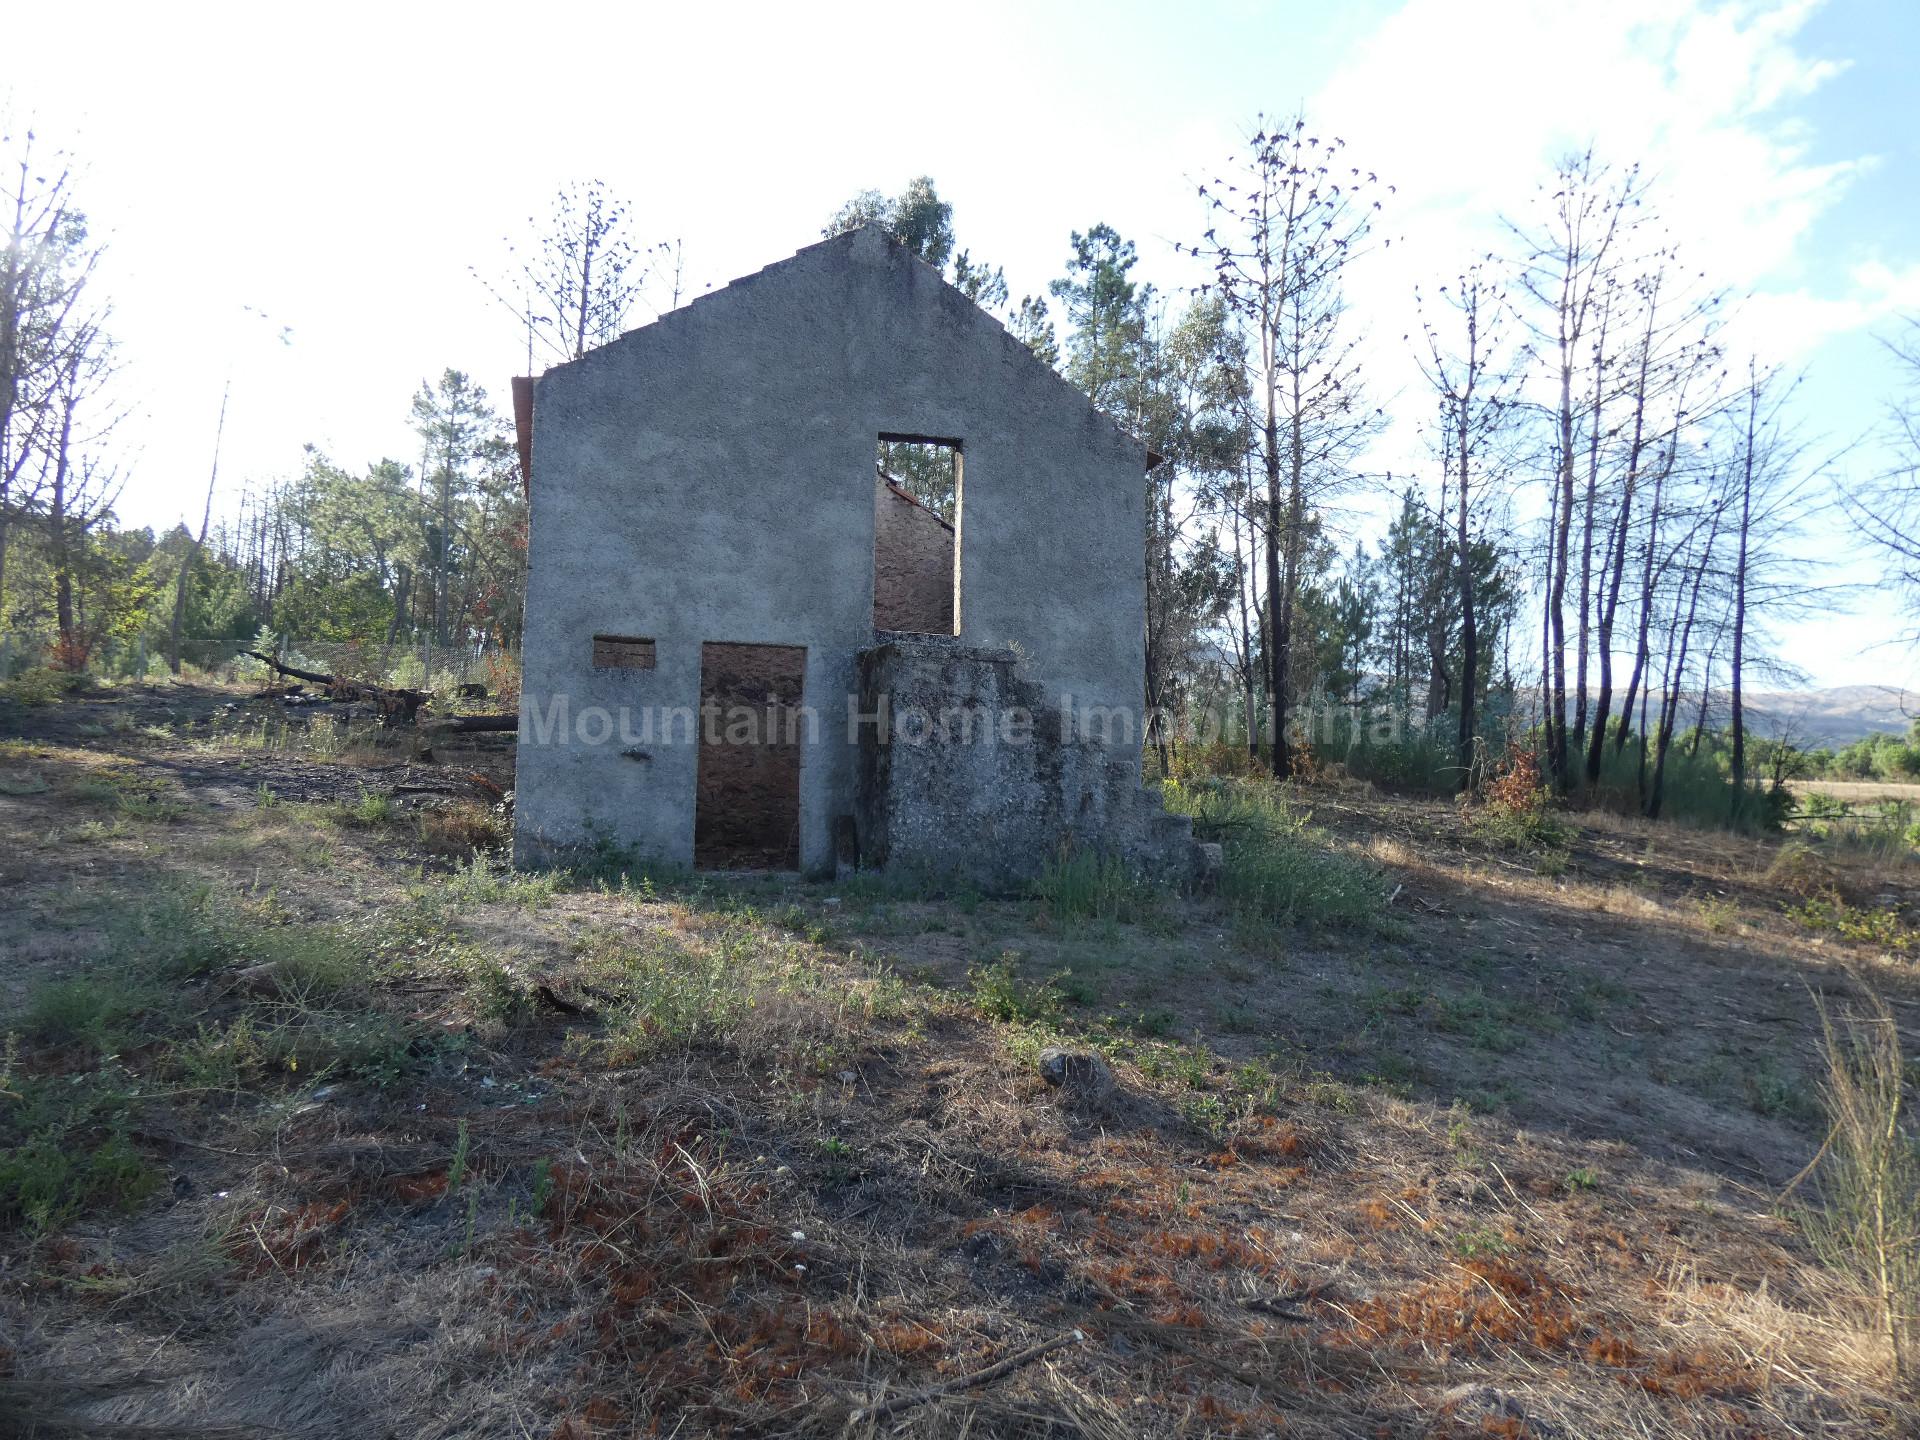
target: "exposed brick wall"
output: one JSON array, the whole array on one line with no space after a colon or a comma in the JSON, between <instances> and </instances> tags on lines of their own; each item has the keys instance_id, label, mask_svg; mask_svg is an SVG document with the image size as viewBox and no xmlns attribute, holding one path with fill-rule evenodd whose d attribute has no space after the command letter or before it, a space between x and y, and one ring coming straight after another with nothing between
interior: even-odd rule
<instances>
[{"instance_id":1,"label":"exposed brick wall","mask_svg":"<svg viewBox=\"0 0 1920 1440\"><path fill-rule=\"evenodd\" d=\"M698 867L726 869L798 869L800 744L806 735L794 719L802 703L805 648L708 642L702 645L700 735L697 768L695 822L695 862Z\"/></svg>"},{"instance_id":2,"label":"exposed brick wall","mask_svg":"<svg viewBox=\"0 0 1920 1440\"><path fill-rule=\"evenodd\" d=\"M939 517L877 475L874 502L875 554L874 624L877 629L941 635L954 634L954 531Z\"/></svg>"}]
</instances>

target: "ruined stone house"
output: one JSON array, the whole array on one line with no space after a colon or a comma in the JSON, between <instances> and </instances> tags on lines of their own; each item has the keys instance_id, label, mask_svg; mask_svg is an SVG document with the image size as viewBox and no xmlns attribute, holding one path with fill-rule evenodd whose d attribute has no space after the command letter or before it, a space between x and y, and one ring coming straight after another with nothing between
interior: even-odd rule
<instances>
[{"instance_id":1,"label":"ruined stone house","mask_svg":"<svg viewBox=\"0 0 1920 1440\"><path fill-rule=\"evenodd\" d=\"M1118 854L1147 869L1178 874L1188 865L1188 827L1141 787L1145 451L972 302L875 227L820 242L544 375L520 418L530 497L529 569L516 792L515 856L529 864L605 844L657 861L721 869L788 868L819 874L852 865L954 874L991 887L1022 883L1065 845ZM951 474L951 521L914 497L876 462L902 443Z\"/></svg>"}]
</instances>

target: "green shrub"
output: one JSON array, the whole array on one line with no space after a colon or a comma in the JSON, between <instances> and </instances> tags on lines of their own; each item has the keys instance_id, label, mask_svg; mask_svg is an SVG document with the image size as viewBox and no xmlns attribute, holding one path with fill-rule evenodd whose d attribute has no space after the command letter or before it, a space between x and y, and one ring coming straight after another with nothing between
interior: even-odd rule
<instances>
[{"instance_id":1,"label":"green shrub","mask_svg":"<svg viewBox=\"0 0 1920 1440\"><path fill-rule=\"evenodd\" d=\"M40 1233L57 1228L86 1210L97 1208L130 1209L158 1186L158 1176L134 1150L124 1133L115 1131L93 1139L65 1133L41 1132L11 1147L0 1159L0 1227L23 1222Z\"/></svg>"},{"instance_id":2,"label":"green shrub","mask_svg":"<svg viewBox=\"0 0 1920 1440\"><path fill-rule=\"evenodd\" d=\"M1914 949L1920 935L1892 908L1870 909L1850 905L1835 893L1810 896L1802 904L1786 906L1787 915L1807 929L1832 933L1852 942L1876 946L1893 953L1904 954Z\"/></svg>"},{"instance_id":3,"label":"green shrub","mask_svg":"<svg viewBox=\"0 0 1920 1440\"><path fill-rule=\"evenodd\" d=\"M104 1075L65 1075L31 1079L8 1077L12 1086L0 1111L0 1230L24 1225L40 1233L55 1229L92 1208L130 1209L157 1187L158 1177L134 1149L127 1135L128 1099L125 1090Z\"/></svg>"},{"instance_id":4,"label":"green shrub","mask_svg":"<svg viewBox=\"0 0 1920 1440\"><path fill-rule=\"evenodd\" d=\"M1920 822L1916 822L1916 808L1910 800L1882 799L1862 809L1842 804L1835 810L1816 810L1810 805L1803 807L1802 814L1808 817L1803 832L1835 848L1883 862L1909 860L1920 847Z\"/></svg>"},{"instance_id":5,"label":"green shrub","mask_svg":"<svg viewBox=\"0 0 1920 1440\"><path fill-rule=\"evenodd\" d=\"M161 784L122 772L103 770L82 777L71 786L68 794L85 803L102 805L131 818L163 822L176 819L186 813L187 805L181 798Z\"/></svg>"},{"instance_id":6,"label":"green shrub","mask_svg":"<svg viewBox=\"0 0 1920 1440\"><path fill-rule=\"evenodd\" d=\"M451 872L414 891L414 899L437 913L459 913L479 904L505 904L531 909L542 908L552 902L564 878L559 871L518 871L491 862L480 854L469 852L466 861L457 863Z\"/></svg>"},{"instance_id":7,"label":"green shrub","mask_svg":"<svg viewBox=\"0 0 1920 1440\"><path fill-rule=\"evenodd\" d=\"M1051 1020L1060 1014L1062 998L1053 978L1030 982L1018 978L1013 955L1003 955L995 964L971 969L968 975L974 1005L988 1018L1008 1023L1026 1023Z\"/></svg>"},{"instance_id":8,"label":"green shrub","mask_svg":"<svg viewBox=\"0 0 1920 1440\"><path fill-rule=\"evenodd\" d=\"M392 819L396 811L391 794L363 789L358 800L352 805L344 808L346 817L349 823L365 827L377 826Z\"/></svg>"},{"instance_id":9,"label":"green shrub","mask_svg":"<svg viewBox=\"0 0 1920 1440\"><path fill-rule=\"evenodd\" d=\"M1692 752L1678 736L1668 750L1661 785L1661 818L1702 828L1728 828L1745 834L1777 831L1794 805L1789 790L1755 783L1736 788L1733 782L1727 756L1717 743L1706 743ZM1631 743L1619 751L1610 743L1604 748L1601 780L1587 794L1592 802L1627 813L1642 813L1645 806L1644 787L1651 787L1655 759L1648 754L1643 777L1639 745Z\"/></svg>"},{"instance_id":10,"label":"green shrub","mask_svg":"<svg viewBox=\"0 0 1920 1440\"><path fill-rule=\"evenodd\" d=\"M1537 756L1528 748L1512 746L1495 775L1485 784L1482 802L1469 814L1468 831L1481 841L1498 848L1542 852L1564 852L1574 833L1558 812L1551 789L1541 781Z\"/></svg>"},{"instance_id":11,"label":"green shrub","mask_svg":"<svg viewBox=\"0 0 1920 1440\"><path fill-rule=\"evenodd\" d=\"M1354 727L1336 725L1334 737L1311 744L1313 758L1321 764L1340 763L1348 775L1389 789L1438 794L1449 794L1461 788L1455 718L1443 715L1431 721L1404 712L1389 716L1377 716Z\"/></svg>"},{"instance_id":12,"label":"green shrub","mask_svg":"<svg viewBox=\"0 0 1920 1440\"><path fill-rule=\"evenodd\" d=\"M169 995L141 976L114 973L43 983L29 992L20 1028L29 1040L56 1047L78 1046L94 1054L110 1054L139 1039L139 1031L147 1027L134 1024L168 1005Z\"/></svg>"},{"instance_id":13,"label":"green shrub","mask_svg":"<svg viewBox=\"0 0 1920 1440\"><path fill-rule=\"evenodd\" d=\"M739 964L724 945L705 950L687 948L665 935L648 935L630 948L622 936L617 950L605 956L620 989L611 1045L622 1061L723 1040L739 1026L761 998L760 987L764 977L753 957L742 956Z\"/></svg>"},{"instance_id":14,"label":"green shrub","mask_svg":"<svg viewBox=\"0 0 1920 1440\"><path fill-rule=\"evenodd\" d=\"M1383 876L1372 866L1331 848L1285 800L1281 789L1272 782L1217 780L1192 784L1167 783L1162 792L1169 809L1193 816L1195 837L1223 846L1223 869L1217 891L1235 912L1257 919L1322 926L1349 926L1373 924L1384 908L1387 890Z\"/></svg>"},{"instance_id":15,"label":"green shrub","mask_svg":"<svg viewBox=\"0 0 1920 1440\"><path fill-rule=\"evenodd\" d=\"M85 687L89 678L83 673L42 666L26 669L11 680L0 681L0 698L24 705L40 706L53 703L62 697Z\"/></svg>"}]
</instances>

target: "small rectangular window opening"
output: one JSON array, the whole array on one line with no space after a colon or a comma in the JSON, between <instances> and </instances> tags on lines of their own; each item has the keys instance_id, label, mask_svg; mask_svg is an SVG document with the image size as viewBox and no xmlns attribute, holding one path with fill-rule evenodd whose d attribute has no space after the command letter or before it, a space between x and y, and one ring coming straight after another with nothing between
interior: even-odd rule
<instances>
[{"instance_id":1,"label":"small rectangular window opening","mask_svg":"<svg viewBox=\"0 0 1920 1440\"><path fill-rule=\"evenodd\" d=\"M877 443L874 526L874 625L877 630L950 636L959 634L960 534L963 468L960 440L882 432Z\"/></svg>"},{"instance_id":2,"label":"small rectangular window opening","mask_svg":"<svg viewBox=\"0 0 1920 1440\"><path fill-rule=\"evenodd\" d=\"M655 641L651 638L597 634L592 637L592 665L594 669L655 669Z\"/></svg>"}]
</instances>

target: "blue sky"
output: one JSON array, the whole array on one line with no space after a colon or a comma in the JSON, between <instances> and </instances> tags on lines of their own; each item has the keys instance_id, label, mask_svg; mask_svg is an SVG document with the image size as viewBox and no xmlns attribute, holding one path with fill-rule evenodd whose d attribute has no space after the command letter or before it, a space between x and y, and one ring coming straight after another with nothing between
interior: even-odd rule
<instances>
[{"instance_id":1,"label":"blue sky","mask_svg":"<svg viewBox=\"0 0 1920 1440\"><path fill-rule=\"evenodd\" d=\"M1006 268L1014 292L1040 291L1065 260L1068 233L1105 219L1139 242L1144 275L1173 290L1193 278L1170 247L1203 227L1193 189L1258 115L1302 106L1399 192L1382 225L1397 244L1354 278L1355 314L1373 324L1377 395L1392 411L1412 410L1405 331L1412 283L1444 277L1496 238L1500 213L1520 214L1557 153L1586 142L1657 173L1662 211L1726 283L1750 292L1740 338L1810 377L1799 401L1804 427L1834 448L1871 428L1895 380L1873 337L1919 307L1920 5L1904 0L1754 3L1409 0L1405 3L734 7L580 6L40 6L10 16L12 109L75 152L87 202L112 243L107 271L135 415L122 436L138 453L123 512L160 525L197 511L223 382L234 377L223 490L297 470L309 439L349 465L415 450L405 419L412 389L448 364L471 370L502 400L522 348L513 324L467 272L503 268L505 243L563 180L597 176L633 198L648 236L682 238L696 293L806 245L847 193L929 172L955 206L961 243ZM1877 645L1901 628L1891 601L1866 595L1852 612L1784 629L1780 649L1819 683L1915 683L1910 649ZM1825 526L1815 539L1840 578L1866 579L1847 537ZM1374 463L1407 468L1421 457L1409 425L1395 426Z\"/></svg>"}]
</instances>

